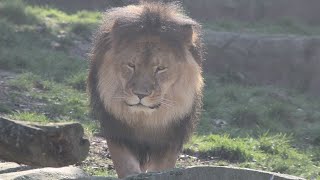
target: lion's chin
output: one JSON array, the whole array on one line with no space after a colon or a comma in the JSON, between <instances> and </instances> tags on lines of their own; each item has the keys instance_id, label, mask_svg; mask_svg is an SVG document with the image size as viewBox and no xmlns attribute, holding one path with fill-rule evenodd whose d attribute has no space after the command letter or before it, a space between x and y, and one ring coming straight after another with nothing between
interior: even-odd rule
<instances>
[{"instance_id":1,"label":"lion's chin","mask_svg":"<svg viewBox=\"0 0 320 180\"><path fill-rule=\"evenodd\" d=\"M159 104L151 106L147 106L140 103L132 105L131 104L127 104L129 108L130 111L134 113L142 113L149 114L155 111L159 108L161 104Z\"/></svg>"}]
</instances>

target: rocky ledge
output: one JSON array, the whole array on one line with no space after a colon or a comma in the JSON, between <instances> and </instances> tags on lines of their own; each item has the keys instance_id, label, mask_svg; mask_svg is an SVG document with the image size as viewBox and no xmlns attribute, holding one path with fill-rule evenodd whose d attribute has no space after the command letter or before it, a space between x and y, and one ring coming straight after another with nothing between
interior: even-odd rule
<instances>
[{"instance_id":1,"label":"rocky ledge","mask_svg":"<svg viewBox=\"0 0 320 180\"><path fill-rule=\"evenodd\" d=\"M151 173L141 174L134 176L129 177L124 180L194 180L198 179L205 180L213 180L211 179L220 180L304 180L303 178L287 175L269 172L248 169L231 167L207 166L199 166L195 167L192 167L180 169L176 169L168 171L155 173ZM32 168L28 166L24 166L13 163L0 163L0 179L3 180L40 180L44 179L57 180L73 179L88 180L116 180L116 178L110 177L93 177L88 175L82 170L78 168L70 166L66 167L58 168Z\"/></svg>"}]
</instances>

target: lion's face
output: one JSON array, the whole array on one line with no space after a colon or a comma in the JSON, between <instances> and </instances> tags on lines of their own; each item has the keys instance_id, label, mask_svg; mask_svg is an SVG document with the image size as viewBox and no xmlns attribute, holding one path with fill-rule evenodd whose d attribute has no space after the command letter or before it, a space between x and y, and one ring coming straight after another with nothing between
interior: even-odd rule
<instances>
[{"instance_id":1,"label":"lion's face","mask_svg":"<svg viewBox=\"0 0 320 180\"><path fill-rule=\"evenodd\" d=\"M106 53L105 58L99 71L99 83L100 97L102 98L107 109L120 119L131 120L136 122L145 119L152 119L159 122L164 122L168 119L175 119L183 116L191 110L196 93L201 91L203 83L200 66L196 63L191 54L187 50L183 53L176 53L173 49L159 41L148 41L144 40L135 41L130 44L124 44L120 50L112 50Z\"/></svg>"},{"instance_id":2,"label":"lion's face","mask_svg":"<svg viewBox=\"0 0 320 180\"><path fill-rule=\"evenodd\" d=\"M137 46L131 46L119 53L119 61L116 66L121 70L117 74L117 75L121 82L121 91L115 92L115 97L119 97L128 107L131 111L138 112L151 112L155 111L161 107L168 108L174 105L174 101L167 96L168 91L175 81L177 80L178 76L179 63L176 62L177 57L172 53L165 46L161 47L156 43L146 43L142 42L135 45ZM130 57L126 55L130 53Z\"/></svg>"}]
</instances>

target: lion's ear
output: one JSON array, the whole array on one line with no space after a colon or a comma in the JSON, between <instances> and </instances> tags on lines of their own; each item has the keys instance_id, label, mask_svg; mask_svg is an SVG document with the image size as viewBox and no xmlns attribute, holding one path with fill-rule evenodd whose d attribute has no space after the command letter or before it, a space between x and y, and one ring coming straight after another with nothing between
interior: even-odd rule
<instances>
[{"instance_id":1,"label":"lion's ear","mask_svg":"<svg viewBox=\"0 0 320 180\"><path fill-rule=\"evenodd\" d=\"M124 25L126 25L124 23L119 20L115 20L113 23L112 28L111 26L111 31L113 35L115 35L122 32L124 29L125 28L120 28Z\"/></svg>"},{"instance_id":2,"label":"lion's ear","mask_svg":"<svg viewBox=\"0 0 320 180\"><path fill-rule=\"evenodd\" d=\"M112 27L112 31L114 31L121 27L121 25L126 24L122 22L121 19L116 19L113 23Z\"/></svg>"},{"instance_id":3,"label":"lion's ear","mask_svg":"<svg viewBox=\"0 0 320 180\"><path fill-rule=\"evenodd\" d=\"M193 26L192 24L183 24L185 25L181 25L180 28L180 32L182 36L184 43L186 43L188 45L192 45L193 43L193 37L194 33Z\"/></svg>"},{"instance_id":4,"label":"lion's ear","mask_svg":"<svg viewBox=\"0 0 320 180\"><path fill-rule=\"evenodd\" d=\"M201 65L203 60L202 47L199 31L200 25L196 24L184 24L186 25L181 25L181 34L184 39L184 43L188 46L190 51L198 64Z\"/></svg>"},{"instance_id":5,"label":"lion's ear","mask_svg":"<svg viewBox=\"0 0 320 180\"><path fill-rule=\"evenodd\" d=\"M130 40L130 38L136 37L135 34L137 34L138 31L134 23L130 22L126 22L125 20L117 19L119 20L115 20L112 26L111 31L111 35L113 44L115 45L120 43L120 41L123 41Z\"/></svg>"}]
</instances>

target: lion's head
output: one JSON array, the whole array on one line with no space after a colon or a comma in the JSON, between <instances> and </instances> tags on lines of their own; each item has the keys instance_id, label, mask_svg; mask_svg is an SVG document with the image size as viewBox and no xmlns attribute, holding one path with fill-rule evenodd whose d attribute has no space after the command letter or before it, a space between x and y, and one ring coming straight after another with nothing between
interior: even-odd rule
<instances>
[{"instance_id":1,"label":"lion's head","mask_svg":"<svg viewBox=\"0 0 320 180\"><path fill-rule=\"evenodd\" d=\"M145 5L121 7L106 13L104 22L100 29L96 39L92 60L97 72L96 78L97 92L106 110L112 114L117 118L133 126L145 124L149 127L157 127L166 125L168 123L182 118L191 111L196 97L201 93L203 85L203 81L201 69L201 56L198 31L199 25L191 19L183 15L176 5L164 6L153 4L147 4Z\"/></svg>"}]
</instances>

